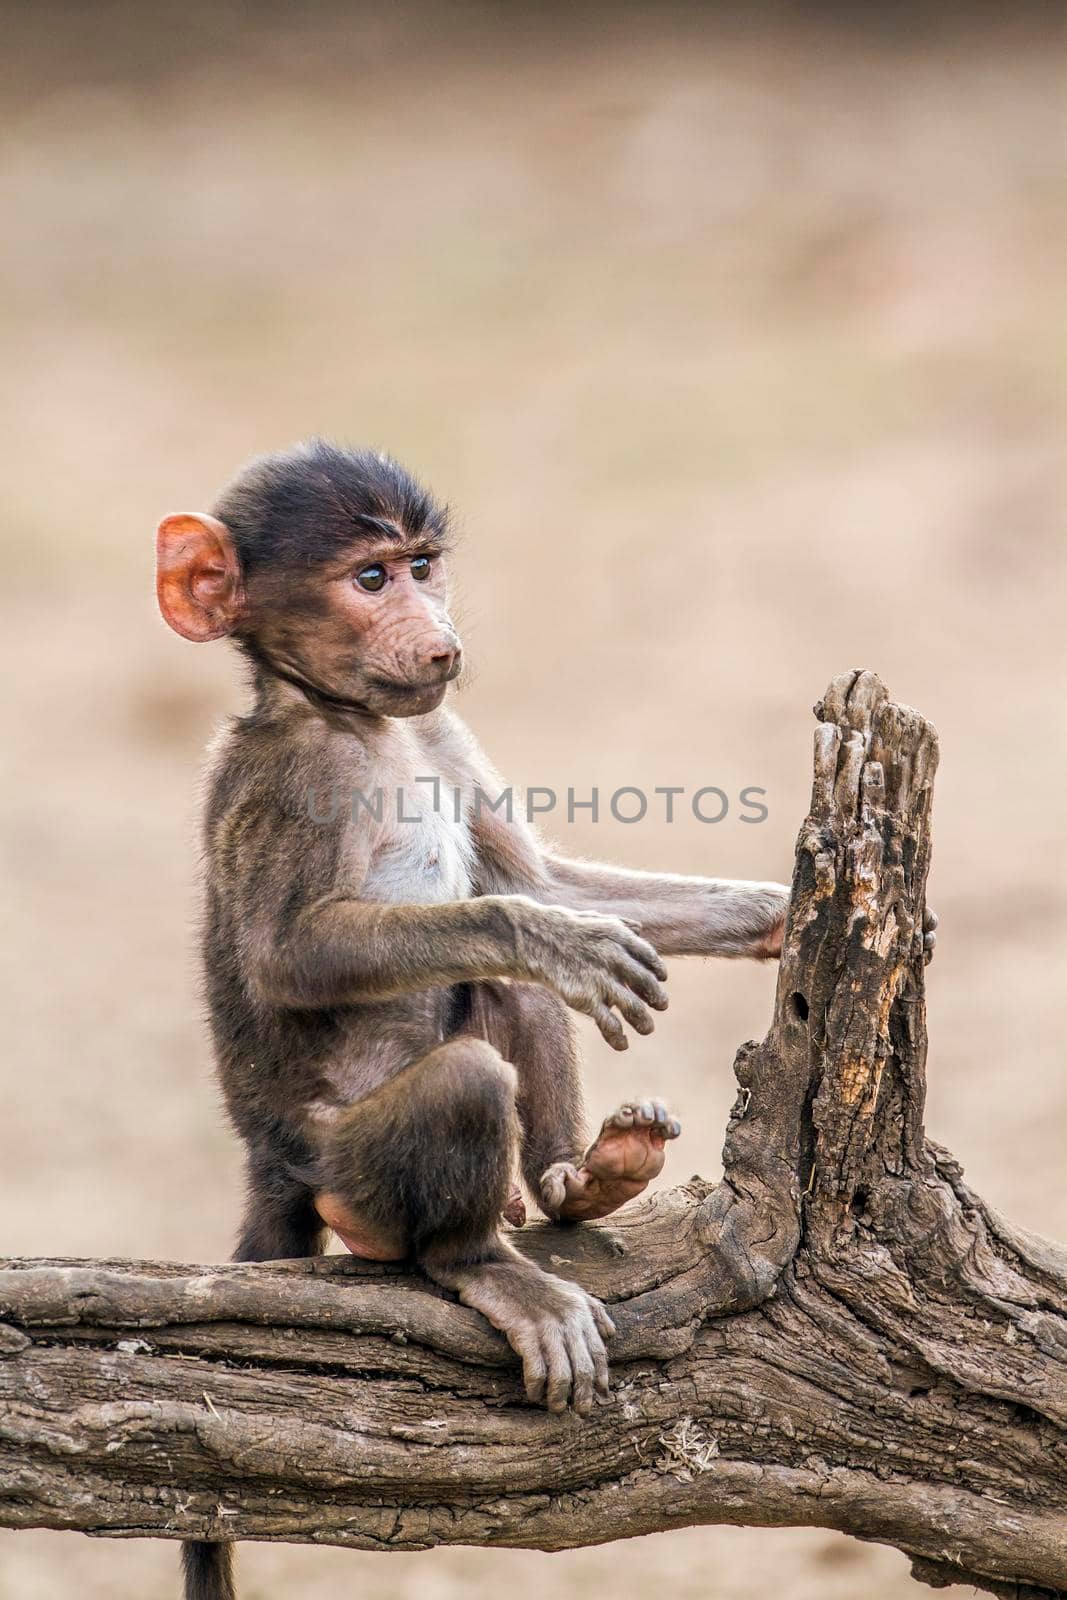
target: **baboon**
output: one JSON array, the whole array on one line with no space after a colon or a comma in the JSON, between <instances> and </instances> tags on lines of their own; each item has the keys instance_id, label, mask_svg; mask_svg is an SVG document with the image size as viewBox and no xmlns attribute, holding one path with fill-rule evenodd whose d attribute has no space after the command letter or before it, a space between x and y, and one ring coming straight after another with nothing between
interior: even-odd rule
<instances>
[{"instance_id":1,"label":"baboon","mask_svg":"<svg viewBox=\"0 0 1067 1600\"><path fill-rule=\"evenodd\" d=\"M316 1254L329 1227L358 1256L410 1259L503 1332L521 1360L528 1400L584 1414L607 1388L610 1317L593 1296L528 1261L501 1229L524 1214L517 1176L549 1219L602 1218L641 1191L659 1171L679 1124L659 1098L629 1100L610 1114L587 1149L580 1078L567 1008L589 1015L615 1050L627 1048L625 1025L644 1035L667 1004L665 955L771 958L780 953L788 891L781 884L650 874L565 859L546 847L522 819L477 802L501 784L466 726L443 701L461 666L461 644L446 608L448 517L427 491L393 459L316 440L246 466L209 513L166 516L158 531L158 599L165 621L187 640L233 639L251 669L252 709L229 724L214 749L205 819L206 893L203 956L214 1043L228 1111L247 1148L247 1204L234 1259L252 1261ZM227 1600L233 1593L229 1546L199 1542L185 1546L187 1600Z\"/></svg>"}]
</instances>

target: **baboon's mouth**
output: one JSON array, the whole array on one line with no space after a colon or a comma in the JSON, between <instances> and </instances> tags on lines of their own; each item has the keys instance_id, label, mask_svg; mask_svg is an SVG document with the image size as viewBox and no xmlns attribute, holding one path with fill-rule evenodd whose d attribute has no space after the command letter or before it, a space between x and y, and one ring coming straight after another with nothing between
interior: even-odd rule
<instances>
[{"instance_id":1,"label":"baboon's mouth","mask_svg":"<svg viewBox=\"0 0 1067 1600\"><path fill-rule=\"evenodd\" d=\"M429 680L421 683L409 683L383 678L372 678L370 681L373 688L379 692L403 698L422 698L444 691L450 679Z\"/></svg>"}]
</instances>

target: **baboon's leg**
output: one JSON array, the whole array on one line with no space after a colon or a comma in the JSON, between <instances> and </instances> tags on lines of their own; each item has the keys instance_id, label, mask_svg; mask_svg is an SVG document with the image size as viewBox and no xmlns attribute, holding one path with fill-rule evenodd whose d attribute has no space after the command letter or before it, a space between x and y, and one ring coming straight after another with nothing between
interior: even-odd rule
<instances>
[{"instance_id":1,"label":"baboon's leg","mask_svg":"<svg viewBox=\"0 0 1067 1600\"><path fill-rule=\"evenodd\" d=\"M614 1330L603 1307L579 1287L548 1274L514 1250L498 1233L499 1218L506 1202L519 1139L515 1071L487 1041L467 1035L451 1039L344 1112L328 1138L321 1163L326 1187L317 1204L354 1240L383 1250L405 1246L432 1279L455 1292L503 1332L523 1362L527 1396L562 1411L570 1401L583 1414L590 1410L595 1390L606 1394L608 1378L604 1338Z\"/></svg>"},{"instance_id":2,"label":"baboon's leg","mask_svg":"<svg viewBox=\"0 0 1067 1600\"><path fill-rule=\"evenodd\" d=\"M475 1037L459 1037L445 1043L345 1110L328 1135L321 1159L324 1187L316 1197L317 1211L355 1253L373 1259L399 1259L410 1253L418 1257L444 1240L464 1238L476 1253L494 1235L507 1199L518 1131L515 1109L515 1073L492 1047Z\"/></svg>"},{"instance_id":3,"label":"baboon's leg","mask_svg":"<svg viewBox=\"0 0 1067 1600\"><path fill-rule=\"evenodd\" d=\"M542 987L514 982L487 981L471 986L469 1015L464 1028L491 1043L516 1070L518 1081L516 1103L521 1127L520 1164L525 1183L548 1215L557 1215L555 1208L545 1206L541 1180L548 1169L560 1163L577 1163L587 1141L580 1067L569 1013L560 998Z\"/></svg>"}]
</instances>

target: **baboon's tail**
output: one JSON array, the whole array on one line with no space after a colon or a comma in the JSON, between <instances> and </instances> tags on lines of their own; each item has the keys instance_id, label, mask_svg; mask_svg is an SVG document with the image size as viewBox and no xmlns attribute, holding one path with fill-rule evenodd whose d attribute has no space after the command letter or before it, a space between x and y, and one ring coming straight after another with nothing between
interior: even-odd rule
<instances>
[{"instance_id":1,"label":"baboon's tail","mask_svg":"<svg viewBox=\"0 0 1067 1600\"><path fill-rule=\"evenodd\" d=\"M233 1570L233 1544L196 1541L183 1544L182 1559L185 1583L185 1600L236 1600Z\"/></svg>"}]
</instances>

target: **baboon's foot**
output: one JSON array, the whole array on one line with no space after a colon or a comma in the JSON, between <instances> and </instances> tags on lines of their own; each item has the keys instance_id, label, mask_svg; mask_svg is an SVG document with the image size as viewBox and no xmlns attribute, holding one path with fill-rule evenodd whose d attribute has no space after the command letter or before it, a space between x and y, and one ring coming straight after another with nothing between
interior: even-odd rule
<instances>
[{"instance_id":1,"label":"baboon's foot","mask_svg":"<svg viewBox=\"0 0 1067 1600\"><path fill-rule=\"evenodd\" d=\"M583 1158L580 1167L562 1162L549 1167L541 1178L541 1202L547 1216L562 1220L591 1220L608 1215L642 1192L650 1181L662 1171L666 1141L679 1137L680 1124L660 1101L649 1101L624 1104L606 1118L598 1136Z\"/></svg>"}]
</instances>

